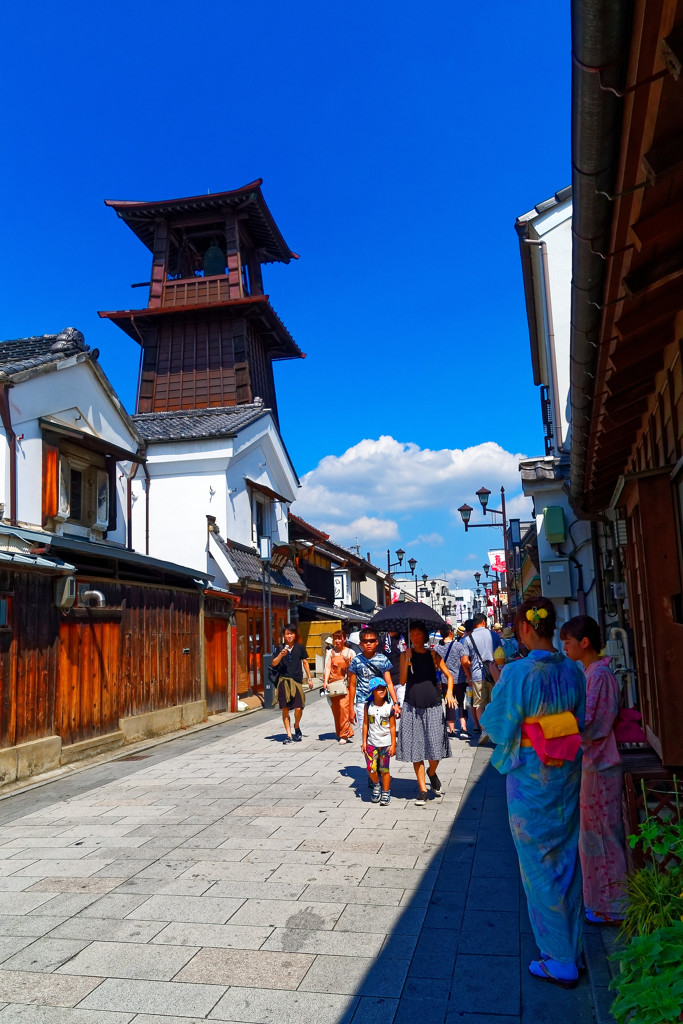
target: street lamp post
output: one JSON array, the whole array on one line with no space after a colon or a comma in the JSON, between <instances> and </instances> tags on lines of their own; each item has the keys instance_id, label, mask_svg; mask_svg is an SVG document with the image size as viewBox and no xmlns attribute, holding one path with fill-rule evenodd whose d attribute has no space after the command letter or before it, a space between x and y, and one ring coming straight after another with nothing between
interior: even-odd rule
<instances>
[{"instance_id":1,"label":"street lamp post","mask_svg":"<svg viewBox=\"0 0 683 1024\"><path fill-rule=\"evenodd\" d=\"M505 588L508 595L509 604L509 590L507 586L507 577L509 564L508 559L506 507L505 500L505 490L502 485L500 490L501 498L501 510L496 510L488 506L491 491L483 486L476 493L484 514L493 513L502 517L502 522L496 522L472 524L470 520L473 508L465 503L458 509L467 533L471 528L492 527L502 528L503 534L503 543L505 566Z\"/></svg>"},{"instance_id":2,"label":"street lamp post","mask_svg":"<svg viewBox=\"0 0 683 1024\"><path fill-rule=\"evenodd\" d=\"M398 576L415 576L415 570L417 563L417 559L411 558L407 562L409 570L400 570L406 552L400 548L395 552L397 558L397 562L391 563L390 549L387 550L387 572L389 589L391 590L392 579ZM417 577L416 579L416 600L417 598Z\"/></svg>"}]
</instances>

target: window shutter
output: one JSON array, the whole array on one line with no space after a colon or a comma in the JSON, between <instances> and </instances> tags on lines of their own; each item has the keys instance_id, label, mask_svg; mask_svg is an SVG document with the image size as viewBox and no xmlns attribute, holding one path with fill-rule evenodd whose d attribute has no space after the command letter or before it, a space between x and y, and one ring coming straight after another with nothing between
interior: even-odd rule
<instances>
[{"instance_id":1,"label":"window shutter","mask_svg":"<svg viewBox=\"0 0 683 1024\"><path fill-rule=\"evenodd\" d=\"M97 470L96 475L96 494L94 524L97 528L103 529L107 529L109 525L109 503L110 499L109 492L109 474L103 470Z\"/></svg>"},{"instance_id":2,"label":"window shutter","mask_svg":"<svg viewBox=\"0 0 683 1024\"><path fill-rule=\"evenodd\" d=\"M109 495L109 517L107 527L108 532L115 531L117 526L117 481L116 472L117 466L115 457L107 456L107 467Z\"/></svg>"},{"instance_id":3,"label":"window shutter","mask_svg":"<svg viewBox=\"0 0 683 1024\"><path fill-rule=\"evenodd\" d=\"M48 519L57 516L59 509L59 451L57 447L49 445L43 442L42 506L42 525L46 527Z\"/></svg>"}]
</instances>

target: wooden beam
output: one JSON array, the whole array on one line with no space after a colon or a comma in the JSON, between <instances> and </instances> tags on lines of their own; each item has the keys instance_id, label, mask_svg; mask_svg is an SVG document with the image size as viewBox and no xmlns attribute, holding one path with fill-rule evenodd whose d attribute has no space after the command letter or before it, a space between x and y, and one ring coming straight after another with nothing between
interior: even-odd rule
<instances>
[{"instance_id":1,"label":"wooden beam","mask_svg":"<svg viewBox=\"0 0 683 1024\"><path fill-rule=\"evenodd\" d=\"M680 277L683 273L683 253L679 247L676 251L667 253L637 268L621 280L627 296L631 298L646 294Z\"/></svg>"},{"instance_id":2,"label":"wooden beam","mask_svg":"<svg viewBox=\"0 0 683 1024\"><path fill-rule=\"evenodd\" d=\"M683 290L679 281L675 280L644 296L637 307L624 314L615 324L615 330L621 338L643 331L654 324L660 324L663 320L671 318L683 309Z\"/></svg>"},{"instance_id":3,"label":"wooden beam","mask_svg":"<svg viewBox=\"0 0 683 1024\"><path fill-rule=\"evenodd\" d=\"M683 199L639 220L631 229L636 247L639 251L643 246L659 245L670 240L681 236L683 224Z\"/></svg>"},{"instance_id":4,"label":"wooden beam","mask_svg":"<svg viewBox=\"0 0 683 1024\"><path fill-rule=\"evenodd\" d=\"M609 357L609 362L617 373L645 362L661 368L664 348L674 340L674 319L671 317L638 333L631 335L626 338L618 338Z\"/></svg>"},{"instance_id":5,"label":"wooden beam","mask_svg":"<svg viewBox=\"0 0 683 1024\"><path fill-rule=\"evenodd\" d=\"M671 137L653 148L642 157L642 163L646 176L652 185L659 183L665 176L679 170L683 170L683 133Z\"/></svg>"}]
</instances>

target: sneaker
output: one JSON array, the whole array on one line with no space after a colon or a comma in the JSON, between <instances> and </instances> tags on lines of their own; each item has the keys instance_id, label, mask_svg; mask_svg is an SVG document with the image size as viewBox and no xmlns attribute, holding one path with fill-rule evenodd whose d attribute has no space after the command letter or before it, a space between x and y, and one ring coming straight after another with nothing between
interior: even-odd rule
<instances>
[{"instance_id":1,"label":"sneaker","mask_svg":"<svg viewBox=\"0 0 683 1024\"><path fill-rule=\"evenodd\" d=\"M340 745L345 745L347 742L348 741L344 738L339 738L338 743Z\"/></svg>"},{"instance_id":2,"label":"sneaker","mask_svg":"<svg viewBox=\"0 0 683 1024\"><path fill-rule=\"evenodd\" d=\"M431 775L427 772L427 776L429 780L432 792L436 795L442 795L442 790L441 783L436 773Z\"/></svg>"},{"instance_id":3,"label":"sneaker","mask_svg":"<svg viewBox=\"0 0 683 1024\"><path fill-rule=\"evenodd\" d=\"M285 739L282 741L284 746L292 742L292 737L288 734Z\"/></svg>"},{"instance_id":4,"label":"sneaker","mask_svg":"<svg viewBox=\"0 0 683 1024\"><path fill-rule=\"evenodd\" d=\"M380 802L380 806L386 806L390 804L391 798L390 791L383 791L381 797Z\"/></svg>"},{"instance_id":5,"label":"sneaker","mask_svg":"<svg viewBox=\"0 0 683 1024\"><path fill-rule=\"evenodd\" d=\"M302 733L300 729L296 727L295 732L295 733L293 738L294 742L298 742L302 741Z\"/></svg>"},{"instance_id":6,"label":"sneaker","mask_svg":"<svg viewBox=\"0 0 683 1024\"><path fill-rule=\"evenodd\" d=\"M427 791L422 791L420 790L416 799L415 800L415 806L425 806L429 798Z\"/></svg>"},{"instance_id":7,"label":"sneaker","mask_svg":"<svg viewBox=\"0 0 683 1024\"><path fill-rule=\"evenodd\" d=\"M489 743L489 737L486 732L482 731L478 739L478 745L485 745Z\"/></svg>"},{"instance_id":8,"label":"sneaker","mask_svg":"<svg viewBox=\"0 0 683 1024\"><path fill-rule=\"evenodd\" d=\"M372 803L379 803L380 801L382 792L380 782L373 784L371 799Z\"/></svg>"}]
</instances>

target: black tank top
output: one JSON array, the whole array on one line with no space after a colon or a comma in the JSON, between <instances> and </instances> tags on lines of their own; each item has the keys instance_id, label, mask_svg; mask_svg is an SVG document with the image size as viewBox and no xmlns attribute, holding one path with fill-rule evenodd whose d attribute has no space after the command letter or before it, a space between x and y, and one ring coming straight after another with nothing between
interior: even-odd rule
<instances>
[{"instance_id":1,"label":"black tank top","mask_svg":"<svg viewBox=\"0 0 683 1024\"><path fill-rule=\"evenodd\" d=\"M441 692L436 677L436 670L431 652L418 653L413 650L411 654L412 673L409 668L407 679L405 698L405 703L419 709L423 709L440 706L442 701Z\"/></svg>"}]
</instances>

